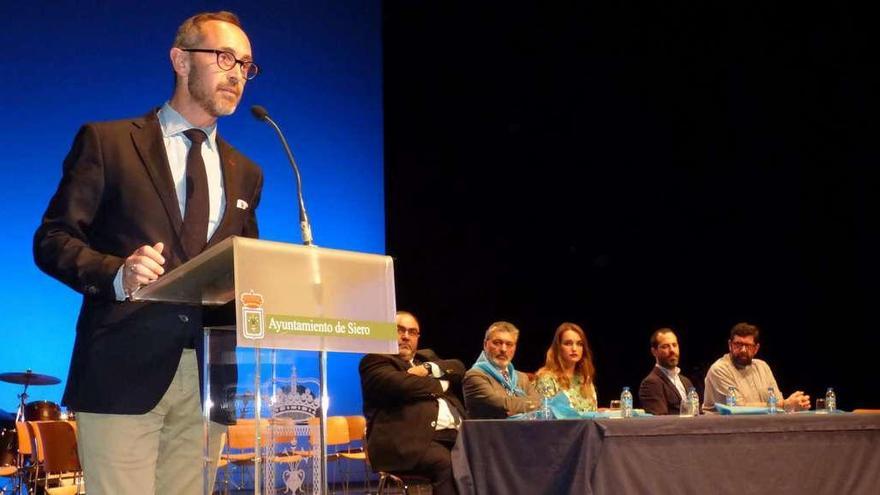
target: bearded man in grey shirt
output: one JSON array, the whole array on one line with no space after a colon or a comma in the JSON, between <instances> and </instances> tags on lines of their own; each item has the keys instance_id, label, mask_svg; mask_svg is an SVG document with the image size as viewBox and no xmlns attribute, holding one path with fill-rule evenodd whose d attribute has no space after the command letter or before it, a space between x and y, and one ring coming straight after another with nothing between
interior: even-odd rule
<instances>
[{"instance_id":1,"label":"bearded man in grey shirt","mask_svg":"<svg viewBox=\"0 0 880 495\"><path fill-rule=\"evenodd\" d=\"M736 406L766 406L769 398L769 389L773 389L776 396L780 401L779 407L789 410L804 410L810 408L810 397L801 391L796 391L784 400L771 370L766 361L754 358L760 348L759 337L760 332L757 326L747 323L737 323L731 330L728 344L729 352L714 362L710 368L705 379L704 403L702 407L704 411L716 411L715 402L724 403L731 387L735 387L737 392Z\"/></svg>"}]
</instances>

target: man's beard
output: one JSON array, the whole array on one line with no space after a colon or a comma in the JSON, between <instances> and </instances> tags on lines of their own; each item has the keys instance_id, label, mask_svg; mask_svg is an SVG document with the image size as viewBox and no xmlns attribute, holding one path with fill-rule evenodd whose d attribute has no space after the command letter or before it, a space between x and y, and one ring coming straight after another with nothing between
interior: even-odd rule
<instances>
[{"instance_id":1,"label":"man's beard","mask_svg":"<svg viewBox=\"0 0 880 495\"><path fill-rule=\"evenodd\" d=\"M496 367L505 367L509 364L510 360L507 356L503 357L497 356L496 357L492 357L491 360Z\"/></svg>"},{"instance_id":2,"label":"man's beard","mask_svg":"<svg viewBox=\"0 0 880 495\"><path fill-rule=\"evenodd\" d=\"M668 357L661 360L661 366L662 366L668 369L674 369L678 365L679 359L678 355L673 357Z\"/></svg>"},{"instance_id":3,"label":"man's beard","mask_svg":"<svg viewBox=\"0 0 880 495\"><path fill-rule=\"evenodd\" d=\"M734 364L740 367L745 367L750 365L753 359L749 356L740 356L734 354L732 357Z\"/></svg>"},{"instance_id":4,"label":"man's beard","mask_svg":"<svg viewBox=\"0 0 880 495\"><path fill-rule=\"evenodd\" d=\"M213 117L219 117L229 115L233 113L237 107L238 99L236 99L234 103L230 103L220 98L217 94L217 87L209 89L205 88L201 83L203 78L201 70L198 66L194 66L191 74L188 80L188 89L190 94L200 107Z\"/></svg>"}]
</instances>

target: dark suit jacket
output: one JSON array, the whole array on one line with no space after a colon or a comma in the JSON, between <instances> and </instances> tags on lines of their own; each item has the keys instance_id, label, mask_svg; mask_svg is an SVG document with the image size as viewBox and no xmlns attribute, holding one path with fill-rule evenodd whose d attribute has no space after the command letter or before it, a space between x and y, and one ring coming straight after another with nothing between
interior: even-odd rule
<instances>
[{"instance_id":1,"label":"dark suit jacket","mask_svg":"<svg viewBox=\"0 0 880 495\"><path fill-rule=\"evenodd\" d=\"M137 414L148 412L158 403L173 378L183 347L195 337L201 361L201 307L156 303L117 302L112 282L125 258L142 245L164 241L165 273L188 261L179 240L182 218L155 110L145 117L82 126L64 162L63 176L34 236L34 256L38 267L83 295L68 379L62 402L73 410L98 413ZM259 168L218 136L217 141L223 175L226 203L224 215L208 246L232 235L256 237L258 233L255 213L260 197L263 176ZM238 208L238 199L248 203L247 209Z\"/></svg>"},{"instance_id":2,"label":"dark suit jacket","mask_svg":"<svg viewBox=\"0 0 880 495\"><path fill-rule=\"evenodd\" d=\"M429 361L436 363L446 374L441 378L450 381L448 391L444 392L438 379L431 377L420 377L407 373L409 363L395 355L369 354L363 357L359 367L363 396L364 413L367 419L367 449L372 467L377 471L407 471L412 469L432 440L434 434L439 407L437 398L442 398L464 418L465 412L460 396L460 385L465 369L460 360L441 360L433 351L426 349L418 351L414 360L418 363Z\"/></svg>"},{"instance_id":3,"label":"dark suit jacket","mask_svg":"<svg viewBox=\"0 0 880 495\"><path fill-rule=\"evenodd\" d=\"M678 414L680 409L681 398L675 386L667 376L656 365L649 374L642 380L639 390L639 398L641 406L647 412L656 415ZM680 378L686 391L692 386L692 382L685 376L680 374Z\"/></svg>"}]
</instances>

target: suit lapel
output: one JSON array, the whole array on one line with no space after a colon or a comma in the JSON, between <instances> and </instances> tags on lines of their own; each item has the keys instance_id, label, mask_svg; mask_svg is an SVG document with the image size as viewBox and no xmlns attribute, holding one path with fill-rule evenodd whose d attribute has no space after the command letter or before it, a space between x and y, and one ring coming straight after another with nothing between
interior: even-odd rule
<instances>
[{"instance_id":1,"label":"suit lapel","mask_svg":"<svg viewBox=\"0 0 880 495\"><path fill-rule=\"evenodd\" d=\"M656 367L655 366L654 372L660 377L663 382L664 386L667 390L667 394L671 394L672 397L680 397L680 393L675 385L667 375L663 371Z\"/></svg>"},{"instance_id":2,"label":"suit lapel","mask_svg":"<svg viewBox=\"0 0 880 495\"><path fill-rule=\"evenodd\" d=\"M145 116L143 121L134 121L135 128L131 134L135 148L147 172L173 226L175 232L179 235L182 223L180 209L160 128L156 112L152 111Z\"/></svg>"},{"instance_id":3,"label":"suit lapel","mask_svg":"<svg viewBox=\"0 0 880 495\"><path fill-rule=\"evenodd\" d=\"M208 245L214 244L217 240L221 240L228 237L221 233L227 226L234 213L233 209L237 207L236 203L241 180L241 167L237 164L232 147L218 135L217 138L217 143L224 185L225 207L222 217L217 227L209 240Z\"/></svg>"}]
</instances>

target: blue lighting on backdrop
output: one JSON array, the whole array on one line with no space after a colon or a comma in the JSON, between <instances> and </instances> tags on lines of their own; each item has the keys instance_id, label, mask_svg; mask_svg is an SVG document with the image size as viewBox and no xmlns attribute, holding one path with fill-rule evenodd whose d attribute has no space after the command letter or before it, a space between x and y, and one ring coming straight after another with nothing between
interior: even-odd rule
<instances>
[{"instance_id":1,"label":"blue lighting on backdrop","mask_svg":"<svg viewBox=\"0 0 880 495\"><path fill-rule=\"evenodd\" d=\"M231 10L239 14L263 73L247 85L239 111L219 122L219 133L264 168L265 185L258 215L262 239L299 243L294 177L273 130L250 117L249 106L263 104L285 132L300 165L316 243L328 247L384 254L381 13L379 0L339 2L287 1L102 2L66 1L21 3L1 21L0 44L8 49L3 71L0 128L0 179L8 192L0 203L0 213L6 222L0 251L5 267L4 292L0 298L3 351L0 372L32 371L66 379L80 295L40 272L33 263L31 249L32 235L61 175L61 163L81 123L141 115L170 97L173 78L167 55L178 24L191 14L206 10ZM330 354L331 414L360 414L361 408L357 363L360 355ZM22 386L0 382L0 409L14 412ZM64 384L29 388L30 400L60 401ZM310 358L296 363L299 376L318 376Z\"/></svg>"}]
</instances>

